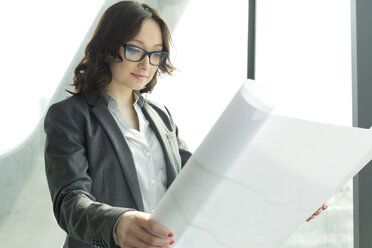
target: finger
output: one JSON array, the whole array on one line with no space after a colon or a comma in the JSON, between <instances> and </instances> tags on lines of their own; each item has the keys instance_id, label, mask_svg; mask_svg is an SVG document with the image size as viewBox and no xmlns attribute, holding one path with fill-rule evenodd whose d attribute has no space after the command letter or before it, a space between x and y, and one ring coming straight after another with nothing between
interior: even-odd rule
<instances>
[{"instance_id":1,"label":"finger","mask_svg":"<svg viewBox=\"0 0 372 248\"><path fill-rule=\"evenodd\" d=\"M312 215L315 216L316 216L320 214L321 213L321 209L320 208Z\"/></svg>"},{"instance_id":2,"label":"finger","mask_svg":"<svg viewBox=\"0 0 372 248\"><path fill-rule=\"evenodd\" d=\"M172 238L168 237L160 237L151 233L150 233L146 230L140 227L139 226L137 231L136 229L137 236L140 240L150 245L159 246L168 246L172 242Z\"/></svg>"},{"instance_id":3,"label":"finger","mask_svg":"<svg viewBox=\"0 0 372 248\"><path fill-rule=\"evenodd\" d=\"M139 245L138 240L139 233L137 232L144 232L142 228L140 227L138 223L134 222L127 228L126 233L123 240L121 241L120 246L122 248L137 248L141 247L137 245Z\"/></svg>"},{"instance_id":4,"label":"finger","mask_svg":"<svg viewBox=\"0 0 372 248\"><path fill-rule=\"evenodd\" d=\"M149 248L160 248L157 246L151 246L140 240L135 236L132 236L131 234L130 238L127 238L124 243L125 244L121 244L121 247L124 248L140 248L144 247Z\"/></svg>"},{"instance_id":5,"label":"finger","mask_svg":"<svg viewBox=\"0 0 372 248\"><path fill-rule=\"evenodd\" d=\"M123 248L136 248L136 247L129 245L123 245L119 247Z\"/></svg>"},{"instance_id":6,"label":"finger","mask_svg":"<svg viewBox=\"0 0 372 248\"><path fill-rule=\"evenodd\" d=\"M138 248L167 248L169 244L163 246L153 245L148 244L145 242L139 239L138 238L135 242L135 247Z\"/></svg>"},{"instance_id":7,"label":"finger","mask_svg":"<svg viewBox=\"0 0 372 248\"><path fill-rule=\"evenodd\" d=\"M327 204L323 204L322 209L322 210L326 210L328 207L328 205Z\"/></svg>"},{"instance_id":8,"label":"finger","mask_svg":"<svg viewBox=\"0 0 372 248\"><path fill-rule=\"evenodd\" d=\"M120 243L119 244L121 248L134 248L138 247L136 245L136 240L135 236L130 235L126 235L125 239Z\"/></svg>"},{"instance_id":9,"label":"finger","mask_svg":"<svg viewBox=\"0 0 372 248\"><path fill-rule=\"evenodd\" d=\"M140 221L139 219L139 225L143 228L157 235L164 237L172 237L173 235L173 233L168 229L154 221L150 219L146 220L141 219Z\"/></svg>"}]
</instances>

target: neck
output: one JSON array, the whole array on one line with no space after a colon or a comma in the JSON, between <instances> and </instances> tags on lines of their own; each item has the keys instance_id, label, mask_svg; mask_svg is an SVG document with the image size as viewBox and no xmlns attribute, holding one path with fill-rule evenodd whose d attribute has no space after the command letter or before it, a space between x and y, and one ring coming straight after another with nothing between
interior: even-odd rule
<instances>
[{"instance_id":1,"label":"neck","mask_svg":"<svg viewBox=\"0 0 372 248\"><path fill-rule=\"evenodd\" d=\"M110 83L105 89L105 90L110 96L114 98L118 105L124 108L132 108L134 102L136 98L136 97L132 89L122 85L113 83Z\"/></svg>"}]
</instances>

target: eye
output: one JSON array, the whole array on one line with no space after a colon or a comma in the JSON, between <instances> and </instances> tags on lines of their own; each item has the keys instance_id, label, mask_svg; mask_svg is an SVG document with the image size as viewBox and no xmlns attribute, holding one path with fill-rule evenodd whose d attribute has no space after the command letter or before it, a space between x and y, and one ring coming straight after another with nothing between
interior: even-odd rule
<instances>
[{"instance_id":1,"label":"eye","mask_svg":"<svg viewBox=\"0 0 372 248\"><path fill-rule=\"evenodd\" d=\"M160 58L161 56L161 52L155 52L157 53L153 53L152 56L155 58Z\"/></svg>"},{"instance_id":2,"label":"eye","mask_svg":"<svg viewBox=\"0 0 372 248\"><path fill-rule=\"evenodd\" d=\"M142 50L138 48L131 46L126 46L126 48L127 52L134 53L132 54L137 54L142 53Z\"/></svg>"}]
</instances>

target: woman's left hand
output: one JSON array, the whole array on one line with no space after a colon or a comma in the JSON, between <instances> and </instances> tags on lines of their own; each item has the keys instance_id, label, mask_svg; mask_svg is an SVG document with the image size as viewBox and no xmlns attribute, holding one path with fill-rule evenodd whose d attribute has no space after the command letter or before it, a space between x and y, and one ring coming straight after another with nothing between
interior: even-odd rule
<instances>
[{"instance_id":1,"label":"woman's left hand","mask_svg":"<svg viewBox=\"0 0 372 248\"><path fill-rule=\"evenodd\" d=\"M320 207L317 211L313 213L313 215L309 217L306 221L308 222L313 219L313 218L317 216L323 211L327 209L328 205L326 203L321 206L323 207Z\"/></svg>"}]
</instances>

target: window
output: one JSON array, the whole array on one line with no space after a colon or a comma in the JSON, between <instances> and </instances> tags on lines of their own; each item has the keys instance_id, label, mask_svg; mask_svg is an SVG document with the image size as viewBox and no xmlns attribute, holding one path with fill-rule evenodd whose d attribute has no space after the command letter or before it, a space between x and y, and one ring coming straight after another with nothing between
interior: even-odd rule
<instances>
[{"instance_id":1,"label":"window","mask_svg":"<svg viewBox=\"0 0 372 248\"><path fill-rule=\"evenodd\" d=\"M0 111L3 119L0 125L0 155L21 144L35 129L59 84L103 2L102 0L76 0L56 1L39 0L29 1L24 0L20 1L5 1L1 3L0 13L0 28L2 32L2 39L0 39L0 70L3 89L0 99ZM70 84L71 80L63 83Z\"/></svg>"},{"instance_id":2,"label":"window","mask_svg":"<svg viewBox=\"0 0 372 248\"><path fill-rule=\"evenodd\" d=\"M274 113L298 118L344 126L352 126L351 41L350 1L342 0L317 0L307 1L285 0L281 1L269 0L258 0L257 5L257 12L256 69L256 79L267 84L272 91L275 105ZM353 209L352 182L348 182L334 197L329 200L329 209L320 216L309 223L304 223L287 241L283 248L312 247L353 247Z\"/></svg>"}]
</instances>

